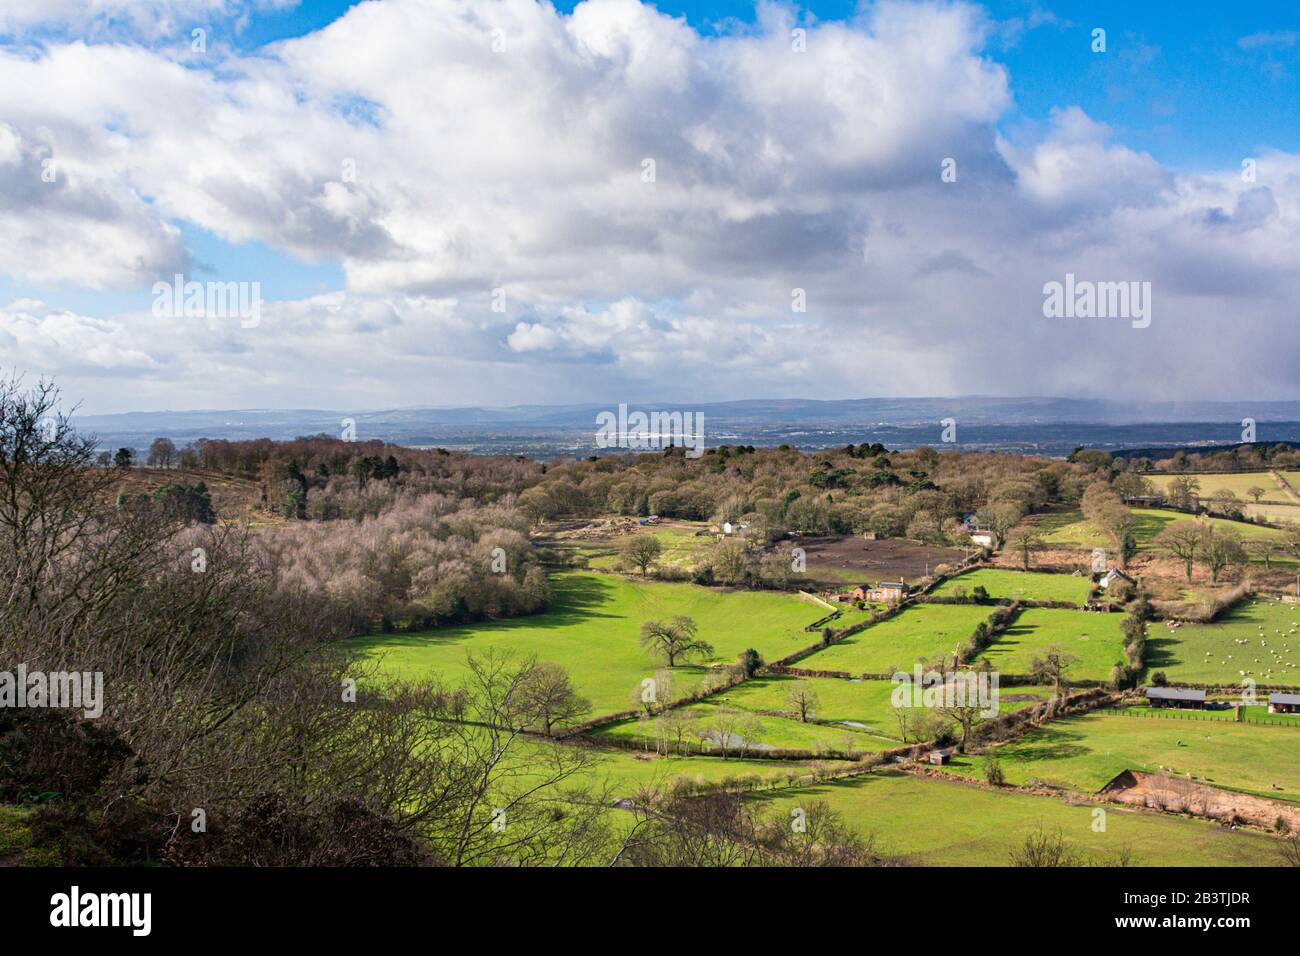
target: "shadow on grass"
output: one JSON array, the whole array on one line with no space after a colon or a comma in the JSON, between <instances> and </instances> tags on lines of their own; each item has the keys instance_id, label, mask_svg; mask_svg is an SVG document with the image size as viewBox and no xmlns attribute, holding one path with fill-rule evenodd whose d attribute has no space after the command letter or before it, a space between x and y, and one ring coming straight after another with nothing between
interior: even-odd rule
<instances>
[{"instance_id":1,"label":"shadow on grass","mask_svg":"<svg viewBox=\"0 0 1300 956\"><path fill-rule=\"evenodd\" d=\"M488 631L498 634L505 634L518 629L571 628L585 621L598 618L619 619L619 615L603 610L609 603L615 586L597 575L581 574L562 574L553 578L556 598L553 607L544 613L418 631L370 635L349 640L346 645L361 650L425 646L431 643L455 644Z\"/></svg>"},{"instance_id":2,"label":"shadow on grass","mask_svg":"<svg viewBox=\"0 0 1300 956\"><path fill-rule=\"evenodd\" d=\"M1138 520L1133 532L1134 537L1139 544L1149 544L1164 528L1180 519L1187 520L1189 516L1178 513L1163 515L1135 512Z\"/></svg>"},{"instance_id":3,"label":"shadow on grass","mask_svg":"<svg viewBox=\"0 0 1300 956\"><path fill-rule=\"evenodd\" d=\"M1022 645L1024 639L1034 634L1038 629L1035 625L1012 624L981 653L993 655L1012 653Z\"/></svg>"},{"instance_id":4,"label":"shadow on grass","mask_svg":"<svg viewBox=\"0 0 1300 956\"><path fill-rule=\"evenodd\" d=\"M1147 672L1152 673L1163 668L1167 668L1187 662L1176 656L1174 650L1181 642L1168 637L1156 637L1148 636L1145 647L1144 662Z\"/></svg>"}]
</instances>

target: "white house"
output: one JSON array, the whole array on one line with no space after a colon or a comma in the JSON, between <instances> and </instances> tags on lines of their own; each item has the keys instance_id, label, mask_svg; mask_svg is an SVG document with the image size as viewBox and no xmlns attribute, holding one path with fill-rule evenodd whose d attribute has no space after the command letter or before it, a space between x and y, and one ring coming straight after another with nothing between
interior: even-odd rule
<instances>
[{"instance_id":1,"label":"white house","mask_svg":"<svg viewBox=\"0 0 1300 956\"><path fill-rule=\"evenodd\" d=\"M1118 580L1126 581L1130 584L1134 584L1136 580L1119 569L1113 567L1098 581L1098 585L1102 590L1106 589L1113 583Z\"/></svg>"}]
</instances>

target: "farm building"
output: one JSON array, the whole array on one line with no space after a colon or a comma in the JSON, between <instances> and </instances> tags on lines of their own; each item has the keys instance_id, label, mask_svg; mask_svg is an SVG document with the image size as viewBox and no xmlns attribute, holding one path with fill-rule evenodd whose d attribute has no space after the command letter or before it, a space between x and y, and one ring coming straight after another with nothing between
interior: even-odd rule
<instances>
[{"instance_id":1,"label":"farm building","mask_svg":"<svg viewBox=\"0 0 1300 956\"><path fill-rule=\"evenodd\" d=\"M970 534L970 539L974 544L990 548L994 547L994 541L992 532L988 531L975 531Z\"/></svg>"},{"instance_id":2,"label":"farm building","mask_svg":"<svg viewBox=\"0 0 1300 956\"><path fill-rule=\"evenodd\" d=\"M856 586L852 593L852 600L876 603L896 603L902 600L906 593L906 585L901 582L883 582L874 587L865 584Z\"/></svg>"},{"instance_id":3,"label":"farm building","mask_svg":"<svg viewBox=\"0 0 1300 956\"><path fill-rule=\"evenodd\" d=\"M1163 507L1167 501L1163 495L1140 495L1138 496L1128 496L1123 499L1124 503L1132 507L1149 508L1156 508Z\"/></svg>"},{"instance_id":4,"label":"farm building","mask_svg":"<svg viewBox=\"0 0 1300 956\"><path fill-rule=\"evenodd\" d=\"M1145 694L1148 703L1154 707L1171 707L1193 709L1204 709L1206 701L1206 692L1202 690L1171 688L1151 687L1146 689Z\"/></svg>"},{"instance_id":5,"label":"farm building","mask_svg":"<svg viewBox=\"0 0 1300 956\"><path fill-rule=\"evenodd\" d=\"M928 754L928 761L933 765L937 765L941 766L949 763L951 758L955 752L955 748L945 748L932 751Z\"/></svg>"},{"instance_id":6,"label":"farm building","mask_svg":"<svg viewBox=\"0 0 1300 956\"><path fill-rule=\"evenodd\" d=\"M1118 568L1112 568L1106 572L1098 582L1098 586L1102 589L1107 589L1109 586L1117 581L1122 581L1132 584L1136 583L1135 579Z\"/></svg>"},{"instance_id":7,"label":"farm building","mask_svg":"<svg viewBox=\"0 0 1300 956\"><path fill-rule=\"evenodd\" d=\"M1290 693L1270 693L1268 700L1268 713L1300 713L1300 694Z\"/></svg>"}]
</instances>

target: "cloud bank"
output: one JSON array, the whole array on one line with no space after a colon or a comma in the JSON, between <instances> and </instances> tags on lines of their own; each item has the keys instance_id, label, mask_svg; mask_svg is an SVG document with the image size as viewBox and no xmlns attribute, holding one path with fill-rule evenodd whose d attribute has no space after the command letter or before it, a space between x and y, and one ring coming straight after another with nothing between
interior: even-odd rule
<instances>
[{"instance_id":1,"label":"cloud bank","mask_svg":"<svg viewBox=\"0 0 1300 956\"><path fill-rule=\"evenodd\" d=\"M340 263L347 287L302 300L266 302L257 328L214 319L161 319L141 310L78 316L47 293L0 306L0 345L8 366L56 375L94 411L139 407L358 406L910 394L1060 394L1144 398L1296 398L1300 156L1264 150L1245 167L1189 173L1170 170L1067 102L1039 129L1010 136L1001 127L1014 108L1014 79L994 56L1005 29L974 5L880 3L849 22L817 23L768 5L755 26L708 37L636 0L587 0L568 16L533 0L385 0L360 4L320 32L240 54L214 29L203 50L170 29L210 10L237 16L236 4L198 0L115 17L109 35L23 37L18 6L0 5L0 21L19 34L0 53L0 267L16 287L140 290L199 266L182 241L182 224L233 244L257 242L309 263ZM1098 282L1151 281L1153 322L1046 319L1041 289L1069 273ZM222 280L269 280L254 267Z\"/></svg>"}]
</instances>

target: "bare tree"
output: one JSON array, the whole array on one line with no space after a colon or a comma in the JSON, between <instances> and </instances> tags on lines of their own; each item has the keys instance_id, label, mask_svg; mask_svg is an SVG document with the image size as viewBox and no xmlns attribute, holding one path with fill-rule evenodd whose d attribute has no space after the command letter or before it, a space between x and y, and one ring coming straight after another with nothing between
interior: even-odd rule
<instances>
[{"instance_id":1,"label":"bare tree","mask_svg":"<svg viewBox=\"0 0 1300 956\"><path fill-rule=\"evenodd\" d=\"M158 437L151 443L146 460L149 467L170 468L177 459L177 448L170 439L163 437Z\"/></svg>"},{"instance_id":2,"label":"bare tree","mask_svg":"<svg viewBox=\"0 0 1300 956\"><path fill-rule=\"evenodd\" d=\"M1055 697L1061 697L1063 690L1068 690L1067 672L1072 665L1078 662L1078 658L1065 652L1060 645L1053 645L1040 657L1036 656L1031 659L1029 670L1034 680L1041 683L1052 683Z\"/></svg>"},{"instance_id":3,"label":"bare tree","mask_svg":"<svg viewBox=\"0 0 1300 956\"><path fill-rule=\"evenodd\" d=\"M737 793L715 792L696 797L676 794L652 806L637 809L642 825L620 854L618 863L662 867L746 867L751 866L834 867L890 865L893 861L877 852L873 839L858 836L834 810L819 802L793 808L788 815L778 812L763 816Z\"/></svg>"},{"instance_id":4,"label":"bare tree","mask_svg":"<svg viewBox=\"0 0 1300 956\"><path fill-rule=\"evenodd\" d=\"M810 712L816 710L820 703L818 695L809 682L800 680L793 683L786 697L787 705L793 714L802 722L806 723Z\"/></svg>"},{"instance_id":5,"label":"bare tree","mask_svg":"<svg viewBox=\"0 0 1300 956\"><path fill-rule=\"evenodd\" d=\"M660 556L662 552L662 546L657 536L653 534L642 534L638 533L627 539L620 548L620 555L627 563L640 569L643 575L648 574L648 569Z\"/></svg>"},{"instance_id":6,"label":"bare tree","mask_svg":"<svg viewBox=\"0 0 1300 956\"><path fill-rule=\"evenodd\" d=\"M658 719L661 734L665 740L671 742L673 751L680 755L686 752L685 741L693 732L697 718L693 712L685 708L669 708L661 713Z\"/></svg>"},{"instance_id":7,"label":"bare tree","mask_svg":"<svg viewBox=\"0 0 1300 956\"><path fill-rule=\"evenodd\" d=\"M707 719L696 727L702 741L716 745L725 760L734 751L742 755L756 742L761 730L761 725L756 716L746 711L723 704L711 708Z\"/></svg>"},{"instance_id":8,"label":"bare tree","mask_svg":"<svg viewBox=\"0 0 1300 956\"><path fill-rule=\"evenodd\" d=\"M698 638L698 628L693 619L687 616L677 615L670 621L653 620L644 622L641 626L640 644L652 654L665 660L668 667L675 667L679 658L707 659L712 657L714 652L712 644Z\"/></svg>"},{"instance_id":9,"label":"bare tree","mask_svg":"<svg viewBox=\"0 0 1300 956\"><path fill-rule=\"evenodd\" d=\"M545 662L534 665L526 675L517 695L517 701L524 716L541 723L544 733L549 736L556 723L577 720L591 711L591 702L577 694L565 669L558 664Z\"/></svg>"},{"instance_id":10,"label":"bare tree","mask_svg":"<svg viewBox=\"0 0 1300 956\"><path fill-rule=\"evenodd\" d=\"M1300 867L1300 831L1286 834L1279 842L1279 853L1284 865L1292 867Z\"/></svg>"},{"instance_id":11,"label":"bare tree","mask_svg":"<svg viewBox=\"0 0 1300 956\"><path fill-rule=\"evenodd\" d=\"M1155 543L1184 561L1186 578L1188 582L1192 581L1194 561L1201 548L1203 539L1202 530L1195 521L1178 521L1167 526L1156 536Z\"/></svg>"},{"instance_id":12,"label":"bare tree","mask_svg":"<svg viewBox=\"0 0 1300 956\"><path fill-rule=\"evenodd\" d=\"M1211 583L1217 583L1221 574L1225 569L1243 566L1248 559L1240 533L1230 527L1220 527L1207 523L1204 528L1201 548L1204 560L1210 571Z\"/></svg>"},{"instance_id":13,"label":"bare tree","mask_svg":"<svg viewBox=\"0 0 1300 956\"><path fill-rule=\"evenodd\" d=\"M1037 530L1029 526L1023 526L1012 530L1008 536L1008 543L1011 548L1020 553L1023 569L1028 570L1030 566L1031 554L1032 550L1041 544L1042 539Z\"/></svg>"},{"instance_id":14,"label":"bare tree","mask_svg":"<svg viewBox=\"0 0 1300 956\"><path fill-rule=\"evenodd\" d=\"M1011 864L1016 867L1039 868L1071 867L1081 865L1082 857L1078 852L1066 844L1062 833L1059 829L1049 833L1040 828L1036 831L1027 834L1021 844L1013 847L1009 852Z\"/></svg>"},{"instance_id":15,"label":"bare tree","mask_svg":"<svg viewBox=\"0 0 1300 956\"><path fill-rule=\"evenodd\" d=\"M961 729L961 748L963 752L966 750L971 733L975 727L984 722L985 718L983 714L984 706L973 702L962 702L938 707L937 712L943 716L955 722Z\"/></svg>"}]
</instances>

